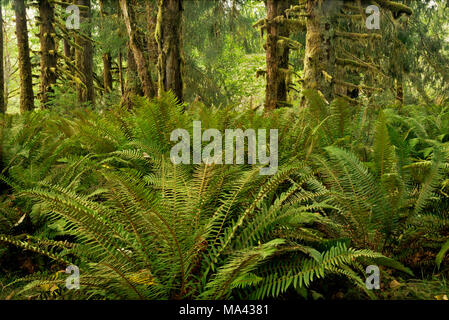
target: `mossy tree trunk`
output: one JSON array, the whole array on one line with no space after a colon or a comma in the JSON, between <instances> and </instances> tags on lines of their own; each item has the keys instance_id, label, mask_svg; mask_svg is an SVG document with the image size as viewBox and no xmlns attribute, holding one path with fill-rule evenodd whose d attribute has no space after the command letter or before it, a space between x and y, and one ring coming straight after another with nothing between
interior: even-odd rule
<instances>
[{"instance_id":1,"label":"mossy tree trunk","mask_svg":"<svg viewBox=\"0 0 449 320\"><path fill-rule=\"evenodd\" d=\"M285 17L285 10L289 8L289 0L267 0L266 4L267 8L267 29L266 52L266 63L267 67L266 78L266 91L265 108L268 110L272 110L282 105L281 102L287 102L288 86L288 77L287 72L289 68L289 47L280 37L289 38L289 30L287 26L274 20L276 17L283 16Z\"/></svg>"},{"instance_id":2,"label":"mossy tree trunk","mask_svg":"<svg viewBox=\"0 0 449 320\"><path fill-rule=\"evenodd\" d=\"M104 87L105 93L109 93L112 91L113 81L111 69L112 69L112 59L110 54L108 53L104 53L102 57L103 61L103 69Z\"/></svg>"},{"instance_id":3,"label":"mossy tree trunk","mask_svg":"<svg viewBox=\"0 0 449 320\"><path fill-rule=\"evenodd\" d=\"M4 44L3 35L3 23L2 4L2 0L0 0L0 63L0 113L4 114L6 112L5 95L5 90L4 83L5 79L4 74L4 57L3 48ZM4 132L3 128L0 128L0 169L2 172L4 167L3 162L3 132ZM0 184L0 190L4 189L4 184L2 181ZM0 118L2 126L4 125L4 120Z\"/></svg>"},{"instance_id":4,"label":"mossy tree trunk","mask_svg":"<svg viewBox=\"0 0 449 320\"><path fill-rule=\"evenodd\" d=\"M2 8L2 4L1 0L0 1L0 62L1 60L0 67L0 113L5 113L6 111L5 94L5 89L4 62L4 54L3 49L4 45L3 34L3 21Z\"/></svg>"},{"instance_id":5,"label":"mossy tree trunk","mask_svg":"<svg viewBox=\"0 0 449 320\"><path fill-rule=\"evenodd\" d=\"M147 26L148 26L147 39L148 54L150 65L151 72L157 76L158 47L155 35L157 22L157 15L158 11L157 4L151 1L146 2ZM156 90L157 92L157 87Z\"/></svg>"},{"instance_id":6,"label":"mossy tree trunk","mask_svg":"<svg viewBox=\"0 0 449 320\"><path fill-rule=\"evenodd\" d=\"M64 55L72 61L73 61L73 51L68 40L66 39L63 40Z\"/></svg>"},{"instance_id":7,"label":"mossy tree trunk","mask_svg":"<svg viewBox=\"0 0 449 320\"><path fill-rule=\"evenodd\" d=\"M92 41L90 38L91 34L90 30L91 8L91 0L76 0L75 4L87 7L87 9L82 9L80 12L80 23L81 29L84 34L77 34L75 37L76 44L83 49L76 48L75 55L76 66L82 75L81 83L77 84L78 99L80 103L85 103L89 102L93 104L94 100L93 69L93 48Z\"/></svg>"},{"instance_id":8,"label":"mossy tree trunk","mask_svg":"<svg viewBox=\"0 0 449 320\"><path fill-rule=\"evenodd\" d=\"M110 53L108 52L104 52L102 56L103 64L103 77L104 87L105 93L109 93L112 91L113 81L111 69L112 69L112 58ZM104 1L100 0L99 3L100 8L101 28L104 29L103 22L105 18L104 5Z\"/></svg>"},{"instance_id":9,"label":"mossy tree trunk","mask_svg":"<svg viewBox=\"0 0 449 320\"><path fill-rule=\"evenodd\" d=\"M56 35L54 27L55 23L54 6L49 0L39 0L40 30L40 40L41 62L41 82L39 95L41 103L41 108L45 108L49 100L49 96L54 90L53 86L56 84L57 78L57 56L55 39Z\"/></svg>"},{"instance_id":10,"label":"mossy tree trunk","mask_svg":"<svg viewBox=\"0 0 449 320\"><path fill-rule=\"evenodd\" d=\"M123 72L123 56L122 51L123 50L119 49L118 58L118 66L119 76L120 92L123 97L125 90Z\"/></svg>"},{"instance_id":11,"label":"mossy tree trunk","mask_svg":"<svg viewBox=\"0 0 449 320\"><path fill-rule=\"evenodd\" d=\"M14 0L14 6L16 21L16 33L18 49L18 58L20 81L20 113L30 111L34 109L34 97L32 79L32 70L28 37L28 32L26 14L26 9L24 0Z\"/></svg>"},{"instance_id":12,"label":"mossy tree trunk","mask_svg":"<svg viewBox=\"0 0 449 320\"><path fill-rule=\"evenodd\" d=\"M183 101L183 63L184 65L182 38L182 17L183 5L182 0L159 0L158 5L158 13L156 29L156 40L158 44L159 57L158 58L159 92L164 91L171 91L177 96L180 101Z\"/></svg>"},{"instance_id":13,"label":"mossy tree trunk","mask_svg":"<svg viewBox=\"0 0 449 320\"><path fill-rule=\"evenodd\" d=\"M3 50L3 59L4 63L2 64L4 72L4 107L5 113L8 109L9 101L9 80L13 72L12 69L11 56L9 48L9 46L5 44L9 43L10 39L5 26L3 26L3 34L2 32L4 45Z\"/></svg>"},{"instance_id":14,"label":"mossy tree trunk","mask_svg":"<svg viewBox=\"0 0 449 320\"><path fill-rule=\"evenodd\" d=\"M144 34L139 29L137 25L136 14L135 16L134 8L137 4L129 0L120 0L120 4L123 15L123 17L129 36L129 44L133 54L135 63L137 67L137 72L143 88L144 95L149 98L153 98L156 94L156 88L151 76L148 56L146 50L146 39Z\"/></svg>"},{"instance_id":15,"label":"mossy tree trunk","mask_svg":"<svg viewBox=\"0 0 449 320\"><path fill-rule=\"evenodd\" d=\"M333 80L328 76L332 76L336 60L334 48L334 31L322 1L314 0L308 0L306 4L306 9L308 17L306 25L307 30L306 39L306 46L304 66L304 89L310 89L319 90L330 103L333 97Z\"/></svg>"},{"instance_id":16,"label":"mossy tree trunk","mask_svg":"<svg viewBox=\"0 0 449 320\"><path fill-rule=\"evenodd\" d=\"M118 48L118 67L119 75L120 91L122 98L122 102L125 95L125 84L124 80L123 63L123 55L122 48ZM120 4L119 2L116 3L117 7L117 17L122 20L122 14ZM118 36L122 36L119 28Z\"/></svg>"},{"instance_id":17,"label":"mossy tree trunk","mask_svg":"<svg viewBox=\"0 0 449 320\"><path fill-rule=\"evenodd\" d=\"M132 107L132 103L130 98L134 95L143 96L144 94L141 82L138 75L137 67L131 47L128 41L127 50L127 62L126 77L126 81L124 91L122 98L122 104L126 106L130 110Z\"/></svg>"}]
</instances>

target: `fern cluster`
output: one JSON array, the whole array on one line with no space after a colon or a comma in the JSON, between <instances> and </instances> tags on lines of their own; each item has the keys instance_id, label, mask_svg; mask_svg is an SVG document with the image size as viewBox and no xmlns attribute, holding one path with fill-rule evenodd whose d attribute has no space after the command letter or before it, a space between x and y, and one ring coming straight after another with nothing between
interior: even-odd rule
<instances>
[{"instance_id":1,"label":"fern cluster","mask_svg":"<svg viewBox=\"0 0 449 320\"><path fill-rule=\"evenodd\" d=\"M10 189L0 208L0 240L3 250L16 246L49 258L53 263L52 267L16 280L3 287L4 293L14 297L89 299L213 299L278 297L289 292L301 292L315 280L337 275L353 283L368 297L377 297L365 287L365 267L373 263L412 274L411 270L391 257L397 257L406 264L415 252L410 245L424 231L435 253L443 246L436 262L443 263L447 236L448 153L447 146L448 110L416 114L414 110L386 110L382 112L365 107L352 107L341 101L334 101L330 107L315 92L306 92L309 108L278 109L269 116L251 110L213 109L197 104L185 109L169 92L153 102L137 97L132 111L116 107L98 112L75 110L70 114L59 115L46 110L21 116L6 116L3 125L3 170L1 179ZM260 176L258 165L175 165L169 160L171 131L178 128L192 129L193 120L201 120L204 128L279 129L279 170L274 176ZM80 290L66 290L63 270L72 263L80 268ZM33 226L32 233L15 230L24 215L30 219ZM409 252L400 252L409 245Z\"/></svg>"}]
</instances>

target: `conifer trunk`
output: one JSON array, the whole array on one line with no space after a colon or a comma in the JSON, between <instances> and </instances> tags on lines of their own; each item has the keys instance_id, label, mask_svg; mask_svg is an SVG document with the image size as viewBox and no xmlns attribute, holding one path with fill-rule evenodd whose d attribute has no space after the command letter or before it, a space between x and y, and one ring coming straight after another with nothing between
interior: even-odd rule
<instances>
[{"instance_id":1,"label":"conifer trunk","mask_svg":"<svg viewBox=\"0 0 449 320\"><path fill-rule=\"evenodd\" d=\"M395 87L396 95L395 100L397 104L402 105L403 105L404 101L404 96L403 81L403 77L401 73L395 81Z\"/></svg>"},{"instance_id":2,"label":"conifer trunk","mask_svg":"<svg viewBox=\"0 0 449 320\"><path fill-rule=\"evenodd\" d=\"M67 39L64 39L63 41L64 51L64 55L72 61L73 61L73 51L69 42Z\"/></svg>"},{"instance_id":3,"label":"conifer trunk","mask_svg":"<svg viewBox=\"0 0 449 320\"><path fill-rule=\"evenodd\" d=\"M40 95L41 108L45 108L49 100L49 93L54 92L53 86L56 84L57 78L56 70L57 66L57 60L55 36L56 36L54 25L55 25L54 6L49 0L39 0L40 27L40 40L41 62L41 83L39 97Z\"/></svg>"},{"instance_id":4,"label":"conifer trunk","mask_svg":"<svg viewBox=\"0 0 449 320\"><path fill-rule=\"evenodd\" d=\"M5 113L6 111L5 94L5 87L4 83L5 79L4 72L4 54L3 49L4 45L3 34L3 23L2 4L0 0L0 62L1 60L0 67L0 113Z\"/></svg>"},{"instance_id":5,"label":"conifer trunk","mask_svg":"<svg viewBox=\"0 0 449 320\"><path fill-rule=\"evenodd\" d=\"M118 57L119 81L120 83L120 91L122 98L122 102L125 95L125 85L124 81L123 64L123 55L122 50L123 49L119 48ZM117 2L117 15L120 20L121 18L122 20L123 16L121 11L120 2ZM120 36L120 31L119 34Z\"/></svg>"},{"instance_id":6,"label":"conifer trunk","mask_svg":"<svg viewBox=\"0 0 449 320\"><path fill-rule=\"evenodd\" d=\"M109 93L112 91L113 81L111 69L112 67L112 60L110 54L106 53L102 55L103 63L103 69L104 87L105 93Z\"/></svg>"},{"instance_id":7,"label":"conifer trunk","mask_svg":"<svg viewBox=\"0 0 449 320\"><path fill-rule=\"evenodd\" d=\"M156 89L150 73L148 56L145 51L146 43L145 37L139 30L136 24L136 18L133 6L136 5L129 0L120 0L120 4L124 20L129 36L129 44L133 54L135 63L137 67L137 72L142 84L144 95L149 98L153 98L156 93Z\"/></svg>"},{"instance_id":8,"label":"conifer trunk","mask_svg":"<svg viewBox=\"0 0 449 320\"><path fill-rule=\"evenodd\" d=\"M92 42L90 39L86 39L85 36L79 34L75 36L75 43L83 49L76 49L75 54L76 66L82 75L81 83L77 85L78 99L80 103L85 103L87 102L94 103L93 67L93 47ZM76 4L88 7L88 9L80 10L80 22L81 28L89 38L91 35L90 28L85 26L89 24L91 17L91 0L77 0Z\"/></svg>"},{"instance_id":9,"label":"conifer trunk","mask_svg":"<svg viewBox=\"0 0 449 320\"><path fill-rule=\"evenodd\" d=\"M289 49L287 45L281 45L280 38L281 37L289 38L289 32L288 27L274 21L272 20L279 16L285 15L285 10L289 8L288 0L267 0L267 31L266 54L266 63L267 67L266 80L266 95L265 106L266 110L272 110L281 106L281 102L287 102L288 82L287 71L289 67Z\"/></svg>"},{"instance_id":10,"label":"conifer trunk","mask_svg":"<svg viewBox=\"0 0 449 320\"><path fill-rule=\"evenodd\" d=\"M334 49L334 31L326 13L322 1L316 0L308 0L306 5L308 14L309 14L306 25L307 29L306 40L306 48L304 66L304 88L307 89L319 90L330 103L334 95L333 88L333 80L328 76L332 77L336 59Z\"/></svg>"},{"instance_id":11,"label":"conifer trunk","mask_svg":"<svg viewBox=\"0 0 449 320\"><path fill-rule=\"evenodd\" d=\"M122 96L123 96L125 92L124 87L123 70L123 55L121 49L119 49L118 58L119 79L120 85L120 92Z\"/></svg>"},{"instance_id":12,"label":"conifer trunk","mask_svg":"<svg viewBox=\"0 0 449 320\"><path fill-rule=\"evenodd\" d=\"M3 28L3 39L5 46L4 44L3 58L4 64L2 64L4 69L4 83L3 81L4 87L4 108L5 112L7 111L9 102L9 81L12 70L11 58L8 45L5 44L9 43L9 40L8 33L6 32L6 28Z\"/></svg>"},{"instance_id":13,"label":"conifer trunk","mask_svg":"<svg viewBox=\"0 0 449 320\"><path fill-rule=\"evenodd\" d=\"M156 29L156 40L158 44L159 55L158 60L159 88L159 92L171 90L178 98L181 101L183 101L183 76L182 78L183 66L182 23L182 10L183 12L182 0L159 0L158 5L159 5Z\"/></svg>"},{"instance_id":14,"label":"conifer trunk","mask_svg":"<svg viewBox=\"0 0 449 320\"><path fill-rule=\"evenodd\" d=\"M140 96L144 95L144 94L141 82L138 76L137 67L131 47L128 42L127 49L127 60L126 81L125 86L124 93L122 97L122 104L127 106L128 109L131 109L132 105L130 99L132 95L136 95Z\"/></svg>"},{"instance_id":15,"label":"conifer trunk","mask_svg":"<svg viewBox=\"0 0 449 320\"><path fill-rule=\"evenodd\" d=\"M112 91L113 81L111 69L112 65L112 60L111 56L109 52L105 52L102 56L103 62L103 71L104 87L105 93L109 93ZM104 5L103 0L99 0L100 10L100 16L101 20L103 21L105 17L104 10ZM103 29L104 27L102 21L101 23L101 28Z\"/></svg>"},{"instance_id":16,"label":"conifer trunk","mask_svg":"<svg viewBox=\"0 0 449 320\"><path fill-rule=\"evenodd\" d=\"M28 32L26 16L26 9L24 0L14 0L14 6L16 21L16 33L18 49L18 58L20 81L20 113L30 111L34 109L34 97L32 79L32 70L29 45L28 40Z\"/></svg>"},{"instance_id":17,"label":"conifer trunk","mask_svg":"<svg viewBox=\"0 0 449 320\"><path fill-rule=\"evenodd\" d=\"M158 51L158 45L155 36L157 21L157 14L158 12L157 7L157 3L155 7L152 2L148 1L146 4L147 23L148 29L147 35L148 53L151 71L157 75L157 71Z\"/></svg>"}]
</instances>

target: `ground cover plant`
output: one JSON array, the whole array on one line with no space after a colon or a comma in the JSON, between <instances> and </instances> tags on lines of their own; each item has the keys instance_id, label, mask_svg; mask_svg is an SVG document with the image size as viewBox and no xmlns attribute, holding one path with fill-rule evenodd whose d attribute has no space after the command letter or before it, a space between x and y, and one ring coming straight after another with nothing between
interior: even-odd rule
<instances>
[{"instance_id":1,"label":"ground cover plant","mask_svg":"<svg viewBox=\"0 0 449 320\"><path fill-rule=\"evenodd\" d=\"M449 107L448 92L449 26L446 20L449 8L445 1L378 1L374 9L363 1L271 0L264 1L148 0L82 0L63 3L52 1L0 1L2 32L0 164L0 299L55 299L160 300L293 299L306 300L329 299L448 299L449 252Z\"/></svg>"}]
</instances>

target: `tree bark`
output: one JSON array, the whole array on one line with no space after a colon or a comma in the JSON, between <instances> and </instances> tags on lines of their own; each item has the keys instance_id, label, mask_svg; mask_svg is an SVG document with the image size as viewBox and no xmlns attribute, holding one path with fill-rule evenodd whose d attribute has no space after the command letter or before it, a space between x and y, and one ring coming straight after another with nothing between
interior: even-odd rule
<instances>
[{"instance_id":1,"label":"tree bark","mask_svg":"<svg viewBox=\"0 0 449 320\"><path fill-rule=\"evenodd\" d=\"M148 29L147 39L148 47L148 52L150 64L150 68L154 68L155 74L157 74L157 69L156 69L158 57L158 45L155 36L157 21L157 4L154 6L152 2L148 1L146 4L147 23Z\"/></svg>"},{"instance_id":2,"label":"tree bark","mask_svg":"<svg viewBox=\"0 0 449 320\"><path fill-rule=\"evenodd\" d=\"M129 44L133 54L135 63L137 67L137 72L141 82L144 94L147 98L152 98L155 96L156 92L155 86L151 76L148 57L145 53L146 42L145 35L140 32L137 26L135 13L132 6L136 4L130 2L130 0L120 0L120 4L122 11L124 20L129 36Z\"/></svg>"},{"instance_id":3,"label":"tree bark","mask_svg":"<svg viewBox=\"0 0 449 320\"><path fill-rule=\"evenodd\" d=\"M75 51L72 47L68 39L70 35L66 34L63 41L64 54L70 61L74 61ZM73 0L66 0L65 2L69 4L73 4Z\"/></svg>"},{"instance_id":4,"label":"tree bark","mask_svg":"<svg viewBox=\"0 0 449 320\"><path fill-rule=\"evenodd\" d=\"M20 82L20 113L30 111L34 109L34 96L32 82L32 70L29 45L28 40L28 32L26 14L26 10L24 0L14 0L14 6L16 21L16 31L18 51Z\"/></svg>"},{"instance_id":5,"label":"tree bark","mask_svg":"<svg viewBox=\"0 0 449 320\"><path fill-rule=\"evenodd\" d=\"M122 105L126 105L128 109L132 109L131 96L136 95L140 96L144 95L144 94L141 82L138 76L137 67L131 47L128 42L127 49L127 63L126 78L126 82L123 96L122 97Z\"/></svg>"},{"instance_id":6,"label":"tree bark","mask_svg":"<svg viewBox=\"0 0 449 320\"><path fill-rule=\"evenodd\" d=\"M75 52L76 67L82 72L82 83L77 84L78 97L79 103L85 103L89 102L93 104L94 102L93 68L93 46L91 40L80 34L75 36L75 43L83 49L76 49ZM77 0L76 4L88 7L88 10L81 10L80 15L80 23L81 27L89 24L91 17L91 0ZM90 38L91 35L90 28L84 28L86 35Z\"/></svg>"},{"instance_id":7,"label":"tree bark","mask_svg":"<svg viewBox=\"0 0 449 320\"><path fill-rule=\"evenodd\" d=\"M172 91L180 101L183 101L183 79L182 75L184 62L183 56L182 33L182 10L183 12L182 0L158 0L159 5L156 30L156 40L158 44L159 58L158 56L159 95L161 91Z\"/></svg>"},{"instance_id":8,"label":"tree bark","mask_svg":"<svg viewBox=\"0 0 449 320\"><path fill-rule=\"evenodd\" d=\"M103 67L104 87L105 93L109 93L112 91L113 81L111 70L112 64L112 60L110 54L106 53L102 55L103 61Z\"/></svg>"},{"instance_id":9,"label":"tree bark","mask_svg":"<svg viewBox=\"0 0 449 320\"><path fill-rule=\"evenodd\" d=\"M66 39L63 40L64 50L64 55L70 59L72 62L73 60L73 52L70 45L69 41Z\"/></svg>"},{"instance_id":10,"label":"tree bark","mask_svg":"<svg viewBox=\"0 0 449 320\"><path fill-rule=\"evenodd\" d=\"M267 0L267 30L266 53L266 63L267 67L266 80L266 93L265 106L266 110L272 110L282 105L281 102L287 102L288 86L288 79L286 71L289 67L289 49L287 45L279 41L281 37L289 38L289 32L288 27L274 21L272 20L279 16L285 16L285 10L289 8L289 4L288 0Z\"/></svg>"},{"instance_id":11,"label":"tree bark","mask_svg":"<svg viewBox=\"0 0 449 320\"><path fill-rule=\"evenodd\" d=\"M123 97L125 90L124 92L124 87L123 70L123 55L121 49L119 49L118 58L119 79L120 83L120 92Z\"/></svg>"},{"instance_id":12,"label":"tree bark","mask_svg":"<svg viewBox=\"0 0 449 320\"><path fill-rule=\"evenodd\" d=\"M0 0L0 62L1 60L0 67L0 113L5 113L6 111L5 94L5 88L4 83L5 79L4 72L4 54L3 49L4 45L3 34L3 21L2 8L2 4Z\"/></svg>"},{"instance_id":13,"label":"tree bark","mask_svg":"<svg viewBox=\"0 0 449 320\"><path fill-rule=\"evenodd\" d=\"M45 108L49 100L49 93L54 92L53 86L56 84L57 78L56 67L57 69L57 61L56 44L55 39L56 35L54 27L55 23L54 9L54 5L49 2L49 0L39 0L40 27L40 40L41 62L41 85L39 94L41 102L41 108Z\"/></svg>"},{"instance_id":14,"label":"tree bark","mask_svg":"<svg viewBox=\"0 0 449 320\"><path fill-rule=\"evenodd\" d=\"M6 29L5 25L3 25L3 40L5 45L4 46L3 58L4 64L3 63L4 71L4 106L5 112L7 111L9 102L9 81L12 70L11 58L9 50L9 46L7 45L10 41Z\"/></svg>"},{"instance_id":15,"label":"tree bark","mask_svg":"<svg viewBox=\"0 0 449 320\"><path fill-rule=\"evenodd\" d=\"M105 93L109 93L112 91L113 81L111 69L112 64L112 60L111 56L109 52L105 52L102 56L103 62L103 69L104 87ZM105 17L104 10L104 5L103 0L99 0L100 10L100 17L102 21ZM101 21L101 27L103 30L103 24Z\"/></svg>"},{"instance_id":16,"label":"tree bark","mask_svg":"<svg viewBox=\"0 0 449 320\"><path fill-rule=\"evenodd\" d=\"M395 81L395 89L396 93L395 100L396 104L403 105L404 101L404 93L403 84L403 80L402 73Z\"/></svg>"},{"instance_id":17,"label":"tree bark","mask_svg":"<svg viewBox=\"0 0 449 320\"><path fill-rule=\"evenodd\" d=\"M306 25L307 29L306 40L306 48L304 66L304 88L307 89L319 90L329 103L332 99L334 94L333 89L333 80L328 76L332 77L336 59L334 49L334 31L329 20L329 18L326 14L325 8L319 0L308 0L306 9L309 16Z\"/></svg>"}]
</instances>

